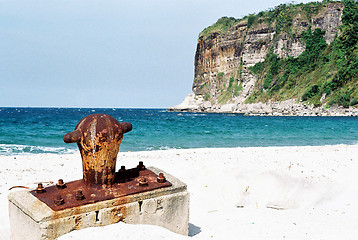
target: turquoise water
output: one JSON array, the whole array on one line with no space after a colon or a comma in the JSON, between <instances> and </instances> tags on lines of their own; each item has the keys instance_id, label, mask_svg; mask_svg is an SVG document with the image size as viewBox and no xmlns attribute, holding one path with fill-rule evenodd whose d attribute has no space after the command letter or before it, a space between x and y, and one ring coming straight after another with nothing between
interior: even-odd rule
<instances>
[{"instance_id":1,"label":"turquoise water","mask_svg":"<svg viewBox=\"0 0 358 240\"><path fill-rule=\"evenodd\" d=\"M64 144L62 138L64 134L73 130L80 119L89 114L98 113L110 114L118 120L133 123L133 130L125 135L119 151L135 151L169 149L232 147L275 146L335 145L340 144L356 144L358 140L358 118L350 117L277 117L247 116L232 114L208 114L167 112L163 109L103 109L49 108L0 108L0 155L54 153L69 153L77 151L77 144Z\"/></svg>"}]
</instances>

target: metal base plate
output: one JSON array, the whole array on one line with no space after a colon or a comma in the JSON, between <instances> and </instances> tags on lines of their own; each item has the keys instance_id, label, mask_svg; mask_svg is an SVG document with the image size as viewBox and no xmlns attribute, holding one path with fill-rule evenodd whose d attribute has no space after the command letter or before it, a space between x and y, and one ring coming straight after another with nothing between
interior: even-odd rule
<instances>
[{"instance_id":1,"label":"metal base plate","mask_svg":"<svg viewBox=\"0 0 358 240\"><path fill-rule=\"evenodd\" d=\"M127 170L121 170L116 173L116 182L111 187L93 186L85 185L82 179L66 183L66 188L61 188L54 186L46 187L44 192L41 193L34 190L30 193L43 202L53 210L57 211L84 205L112 199L143 192L149 191L160 188L173 186L169 181L158 182L158 175L147 169L140 170L137 168ZM82 191L83 199L79 199L78 194L78 190ZM139 184L143 177L146 179L147 184Z\"/></svg>"}]
</instances>

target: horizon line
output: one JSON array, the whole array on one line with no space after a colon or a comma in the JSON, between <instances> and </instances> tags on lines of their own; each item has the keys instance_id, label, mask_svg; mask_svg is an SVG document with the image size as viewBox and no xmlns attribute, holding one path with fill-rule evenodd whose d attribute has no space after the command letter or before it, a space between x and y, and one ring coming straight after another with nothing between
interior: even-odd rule
<instances>
[{"instance_id":1,"label":"horizon line","mask_svg":"<svg viewBox=\"0 0 358 240\"><path fill-rule=\"evenodd\" d=\"M68 108L68 109L72 108L76 109L80 108L95 109L166 109L169 107L71 107L67 106L63 107L47 106L0 106L0 108Z\"/></svg>"}]
</instances>

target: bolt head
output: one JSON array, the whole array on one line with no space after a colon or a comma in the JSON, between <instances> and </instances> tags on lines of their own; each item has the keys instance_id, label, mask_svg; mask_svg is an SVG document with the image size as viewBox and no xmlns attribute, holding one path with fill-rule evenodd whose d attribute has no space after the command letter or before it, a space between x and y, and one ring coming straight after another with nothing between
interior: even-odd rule
<instances>
[{"instance_id":1,"label":"bolt head","mask_svg":"<svg viewBox=\"0 0 358 240\"><path fill-rule=\"evenodd\" d=\"M35 193L42 193L46 192L45 188L44 188L42 183L38 183L38 186L35 191L37 192Z\"/></svg>"},{"instance_id":2,"label":"bolt head","mask_svg":"<svg viewBox=\"0 0 358 240\"><path fill-rule=\"evenodd\" d=\"M162 183L166 182L166 179L163 173L159 173L159 177L158 175L157 180L158 183Z\"/></svg>"},{"instance_id":3,"label":"bolt head","mask_svg":"<svg viewBox=\"0 0 358 240\"><path fill-rule=\"evenodd\" d=\"M141 177L140 179L139 177L139 186L148 186L148 183L146 178L145 177Z\"/></svg>"},{"instance_id":4,"label":"bolt head","mask_svg":"<svg viewBox=\"0 0 358 240\"><path fill-rule=\"evenodd\" d=\"M55 201L54 199L54 204L58 206L61 205L63 205L65 202L63 198L59 195L57 195Z\"/></svg>"},{"instance_id":5,"label":"bolt head","mask_svg":"<svg viewBox=\"0 0 358 240\"><path fill-rule=\"evenodd\" d=\"M75 195L76 200L80 201L81 200L85 199L85 197L82 192L81 190L78 190Z\"/></svg>"},{"instance_id":6,"label":"bolt head","mask_svg":"<svg viewBox=\"0 0 358 240\"><path fill-rule=\"evenodd\" d=\"M140 170L145 170L146 169L143 163L143 161L141 161L140 161L138 166L137 164L137 169Z\"/></svg>"},{"instance_id":7,"label":"bolt head","mask_svg":"<svg viewBox=\"0 0 358 240\"><path fill-rule=\"evenodd\" d=\"M56 187L59 189L63 189L66 188L66 184L64 183L63 179L59 179L57 185L56 183Z\"/></svg>"}]
</instances>

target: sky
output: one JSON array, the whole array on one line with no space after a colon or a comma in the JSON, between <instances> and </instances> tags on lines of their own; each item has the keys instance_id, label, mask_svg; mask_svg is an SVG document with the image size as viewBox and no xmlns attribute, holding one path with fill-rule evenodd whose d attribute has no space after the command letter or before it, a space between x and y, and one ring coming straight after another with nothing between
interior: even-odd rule
<instances>
[{"instance_id":1,"label":"sky","mask_svg":"<svg viewBox=\"0 0 358 240\"><path fill-rule=\"evenodd\" d=\"M282 3L289 3L293 1L271 0L144 0L95 0L0 0L0 107L79 107L102 108L165 108L179 104L191 91L194 75L194 59L198 35L204 28L213 24L221 17L225 16L238 18L272 8Z\"/></svg>"}]
</instances>

